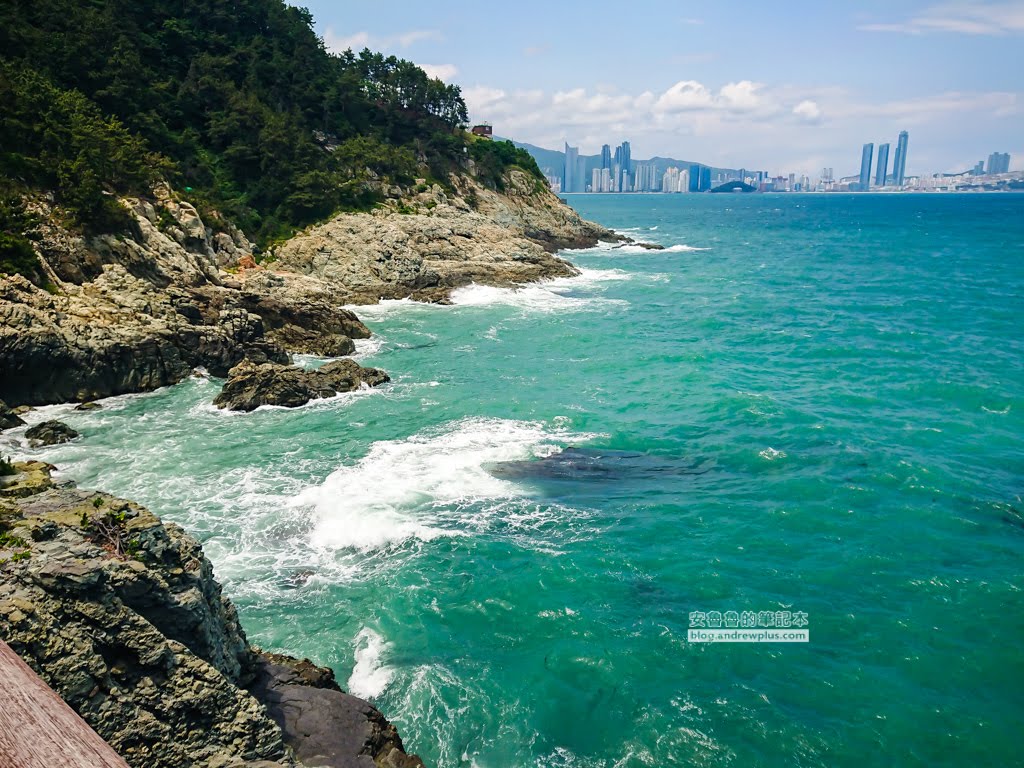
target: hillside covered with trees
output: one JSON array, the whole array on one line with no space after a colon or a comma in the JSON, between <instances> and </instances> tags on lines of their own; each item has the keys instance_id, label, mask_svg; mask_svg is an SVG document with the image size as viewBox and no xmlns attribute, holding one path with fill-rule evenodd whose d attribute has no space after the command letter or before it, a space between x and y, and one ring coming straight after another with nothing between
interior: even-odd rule
<instances>
[{"instance_id":1,"label":"hillside covered with trees","mask_svg":"<svg viewBox=\"0 0 1024 768\"><path fill-rule=\"evenodd\" d=\"M484 172L482 182L499 187L502 168L514 163L541 177L533 159L508 145L476 146L464 131L469 116L459 88L431 78L410 62L366 50L335 55L325 50L308 11L276 0L8 0L0 6L0 200L0 223L24 221L16 197L29 190L52 191L80 228L114 232L127 221L116 195L148 194L155 182L165 180L197 205L217 208L259 242L270 241L341 210L363 210L381 201L390 186L407 187L417 176L444 182L471 156ZM4 224L8 238L19 235Z\"/></svg>"}]
</instances>

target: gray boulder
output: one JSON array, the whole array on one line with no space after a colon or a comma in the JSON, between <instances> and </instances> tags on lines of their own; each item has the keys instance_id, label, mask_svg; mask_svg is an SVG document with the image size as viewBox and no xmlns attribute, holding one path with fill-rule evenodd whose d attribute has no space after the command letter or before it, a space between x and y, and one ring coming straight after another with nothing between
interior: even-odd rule
<instances>
[{"instance_id":1,"label":"gray boulder","mask_svg":"<svg viewBox=\"0 0 1024 768\"><path fill-rule=\"evenodd\" d=\"M80 433L60 421L50 420L36 425L28 429L25 434L31 447L49 446L68 442L80 436Z\"/></svg>"},{"instance_id":2,"label":"gray boulder","mask_svg":"<svg viewBox=\"0 0 1024 768\"><path fill-rule=\"evenodd\" d=\"M247 359L230 370L227 383L213 402L219 407L239 411L251 411L263 405L294 407L303 405L314 399L331 397L338 393L360 389L362 385L377 386L391 380L386 373L378 369L362 367L350 359L331 361L315 371L268 362L257 363Z\"/></svg>"}]
</instances>

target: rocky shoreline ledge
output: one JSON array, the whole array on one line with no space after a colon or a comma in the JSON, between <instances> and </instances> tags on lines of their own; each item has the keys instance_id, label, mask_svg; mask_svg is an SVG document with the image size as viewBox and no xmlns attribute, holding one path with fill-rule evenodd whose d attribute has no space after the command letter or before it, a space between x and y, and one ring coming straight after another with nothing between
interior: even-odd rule
<instances>
[{"instance_id":1,"label":"rocky shoreline ledge","mask_svg":"<svg viewBox=\"0 0 1024 768\"><path fill-rule=\"evenodd\" d=\"M291 352L338 358L354 352L353 339L368 338L371 332L344 305L377 303L383 297L445 302L453 289L475 282L503 287L578 273L570 263L552 254L557 248L593 246L600 240L621 240L622 236L584 220L521 170L512 169L500 194L463 177L458 192L449 193L434 185L401 202L366 213L343 213L286 241L256 262L256 249L234 226L211 213L206 218L164 186L150 199L125 199L134 223L129 234L89 236L67 228L59 212L45 200L33 200L33 213L41 221L33 237L47 285L37 285L18 275L0 275L0 399L18 406L89 400L126 393L148 391L184 380L197 366L220 378L245 359L289 365Z\"/></svg>"},{"instance_id":2,"label":"rocky shoreline ledge","mask_svg":"<svg viewBox=\"0 0 1024 768\"><path fill-rule=\"evenodd\" d=\"M163 523L144 507L109 495L81 490L70 483L54 484L50 464L28 462L14 465L15 474L0 476L0 636L109 744L132 766L162 768L201 765L213 768L336 767L418 768L423 761L406 753L396 729L371 704L341 691L331 671L304 660L264 652L249 645L233 604L225 598L200 545L177 526Z\"/></svg>"}]
</instances>

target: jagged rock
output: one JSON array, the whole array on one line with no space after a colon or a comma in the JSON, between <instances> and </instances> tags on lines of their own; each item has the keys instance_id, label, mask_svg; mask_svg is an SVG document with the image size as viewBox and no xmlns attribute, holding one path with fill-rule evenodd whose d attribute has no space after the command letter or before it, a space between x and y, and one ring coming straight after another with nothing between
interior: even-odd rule
<instances>
[{"instance_id":1,"label":"jagged rock","mask_svg":"<svg viewBox=\"0 0 1024 768\"><path fill-rule=\"evenodd\" d=\"M53 465L38 461L14 463L15 474L9 475L0 475L0 497L17 498L29 496L36 494L53 486L53 483L50 472L54 469Z\"/></svg>"},{"instance_id":2,"label":"jagged rock","mask_svg":"<svg viewBox=\"0 0 1024 768\"><path fill-rule=\"evenodd\" d=\"M308 370L271 363L259 363L247 360L232 368L222 392L213 401L218 407L241 411L251 411L263 405L294 407L303 405L313 399L333 396L338 393L351 391L366 386L377 386L390 380L387 374L378 369L362 367L348 358L330 362L315 370Z\"/></svg>"},{"instance_id":3,"label":"jagged rock","mask_svg":"<svg viewBox=\"0 0 1024 768\"><path fill-rule=\"evenodd\" d=\"M51 208L37 200L33 210L42 220L38 247L48 274L59 290L51 294L18 275L0 277L0 398L31 404L84 400L159 388L185 379L196 366L222 377L246 356L284 363L290 362L283 344L293 351L333 356L352 353L351 338L366 338L370 331L350 313L340 308L335 291L317 278L292 274L258 277L226 287L219 275L220 252L232 245L232 260L252 251L252 246L233 225L217 220L218 233L204 224L192 206L174 201L163 187L156 202L183 235L177 239L159 227L163 217L149 200L127 200L136 220L133 235L88 238L65 229Z\"/></svg>"},{"instance_id":4,"label":"jagged rock","mask_svg":"<svg viewBox=\"0 0 1024 768\"><path fill-rule=\"evenodd\" d=\"M210 565L193 539L134 504L71 488L49 490L19 501L20 519L5 518L10 534L26 544L28 556L5 565L0 573L0 632L15 651L131 765L164 768L212 764L217 757L273 760L278 765L292 765L279 730L256 701L234 683L253 671L254 660L230 603L223 599ZM130 542L141 560L115 553L114 538ZM114 510L125 522L102 527L105 516Z\"/></svg>"},{"instance_id":5,"label":"jagged rock","mask_svg":"<svg viewBox=\"0 0 1024 768\"><path fill-rule=\"evenodd\" d=\"M80 436L80 433L62 422L54 420L48 420L40 423L28 429L25 434L31 447L49 446L68 442Z\"/></svg>"},{"instance_id":6,"label":"jagged rock","mask_svg":"<svg viewBox=\"0 0 1024 768\"><path fill-rule=\"evenodd\" d=\"M275 251L279 266L328 281L353 303L374 303L381 298L413 297L433 301L444 300L453 288L472 283L506 286L547 278L577 275L577 270L569 263L550 254L560 248L593 246L600 240L619 240L619 235L582 219L526 173L514 169L507 176L503 195L463 179L461 195L450 196L436 186L409 202L418 213L411 215L397 211L340 215L293 238Z\"/></svg>"},{"instance_id":7,"label":"jagged rock","mask_svg":"<svg viewBox=\"0 0 1024 768\"><path fill-rule=\"evenodd\" d=\"M70 486L50 487L49 464L16 464L19 474L43 479L21 498L3 498L0 506L0 636L105 740L134 768L303 768L293 753L329 755L334 762L313 761L304 766L369 765L415 768L423 763L405 754L395 729L369 704L340 693L329 670L284 656L258 655L248 644L234 607L225 597L199 544L174 525L164 524L143 506ZM274 703L297 702L302 711L285 712ZM266 706L246 689L262 692ZM318 708L312 720L306 706ZM303 727L293 727L299 714Z\"/></svg>"},{"instance_id":8,"label":"jagged rock","mask_svg":"<svg viewBox=\"0 0 1024 768\"><path fill-rule=\"evenodd\" d=\"M418 213L405 216L398 208L363 214L343 214L290 240L257 269L246 269L230 277L218 267L251 261L253 247L234 226L211 213L205 222L193 206L177 199L165 185L155 189L155 200L124 200L135 219L131 234L88 237L69 230L46 200L32 200L32 210L41 220L36 245L53 294L14 274L0 279L0 398L33 405L146 391L179 382L200 366L221 377L245 358L288 363L286 350L334 357L352 353L354 339L369 337L369 330L341 305L409 296L428 301L446 302L452 289L470 283L506 285L578 273L572 265L548 252L564 247L580 247L623 237L582 219L527 173L513 169L506 176L503 194L488 189L467 178L456 179L453 194L435 185L408 201Z\"/></svg>"},{"instance_id":9,"label":"jagged rock","mask_svg":"<svg viewBox=\"0 0 1024 768\"><path fill-rule=\"evenodd\" d=\"M0 431L18 426L22 426L26 423L15 413L14 409L10 408L0 399Z\"/></svg>"},{"instance_id":10,"label":"jagged rock","mask_svg":"<svg viewBox=\"0 0 1024 768\"><path fill-rule=\"evenodd\" d=\"M396 728L386 720L382 714L367 702L343 692L336 682L332 670L315 666L308 658L300 661L283 655L262 653L258 658L256 675L249 689L266 708L270 716L281 727L285 742L293 749L296 757L304 763L329 768L371 768L375 766L390 768L423 768L423 762L416 755L407 755Z\"/></svg>"}]
</instances>

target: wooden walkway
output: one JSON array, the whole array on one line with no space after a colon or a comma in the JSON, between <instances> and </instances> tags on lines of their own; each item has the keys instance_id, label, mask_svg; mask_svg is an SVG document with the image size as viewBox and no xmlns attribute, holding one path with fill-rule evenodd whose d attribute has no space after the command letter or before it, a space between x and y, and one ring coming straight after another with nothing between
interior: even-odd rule
<instances>
[{"instance_id":1,"label":"wooden walkway","mask_svg":"<svg viewBox=\"0 0 1024 768\"><path fill-rule=\"evenodd\" d=\"M127 764L5 643L0 639L0 768L128 768Z\"/></svg>"}]
</instances>

